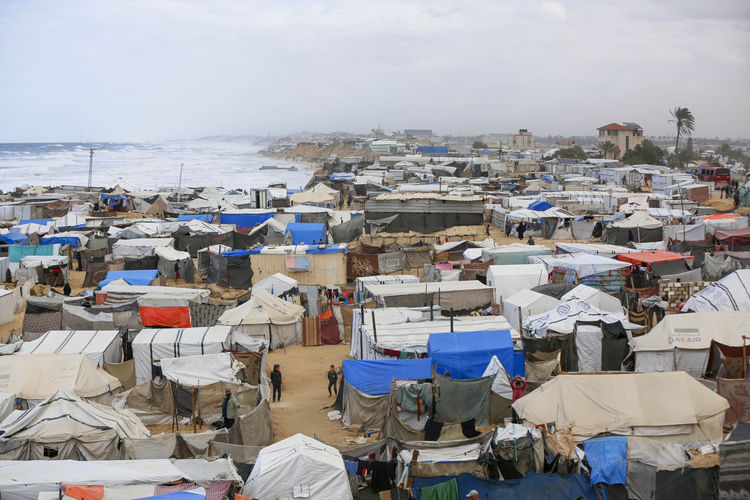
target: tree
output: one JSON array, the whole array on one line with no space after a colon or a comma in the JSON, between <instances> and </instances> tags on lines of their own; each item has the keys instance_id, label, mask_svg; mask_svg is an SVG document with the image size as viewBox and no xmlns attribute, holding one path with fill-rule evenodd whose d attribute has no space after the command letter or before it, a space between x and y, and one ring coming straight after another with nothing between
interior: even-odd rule
<instances>
[{"instance_id":1,"label":"tree","mask_svg":"<svg viewBox=\"0 0 750 500\"><path fill-rule=\"evenodd\" d=\"M688 108L678 107L670 112L673 118L670 122L675 123L677 131L675 147L675 154L678 155L680 135L690 136L695 128L695 120L693 115Z\"/></svg>"},{"instance_id":2,"label":"tree","mask_svg":"<svg viewBox=\"0 0 750 500\"><path fill-rule=\"evenodd\" d=\"M654 165L663 163L664 151L652 142L646 139L624 154L622 158L623 163L630 165L647 164Z\"/></svg>"},{"instance_id":3,"label":"tree","mask_svg":"<svg viewBox=\"0 0 750 500\"><path fill-rule=\"evenodd\" d=\"M721 154L723 160L725 161L729 158L731 153L732 153L732 149L730 145L728 144L722 144L719 149L719 153Z\"/></svg>"},{"instance_id":4,"label":"tree","mask_svg":"<svg viewBox=\"0 0 750 500\"><path fill-rule=\"evenodd\" d=\"M583 160L587 159L586 154L580 146L573 146L575 147L565 148L558 150L557 155L561 158L565 158Z\"/></svg>"},{"instance_id":5,"label":"tree","mask_svg":"<svg viewBox=\"0 0 750 500\"><path fill-rule=\"evenodd\" d=\"M472 145L472 148L475 149L487 149L488 147L489 146L485 143L480 141L474 141Z\"/></svg>"},{"instance_id":6,"label":"tree","mask_svg":"<svg viewBox=\"0 0 750 500\"><path fill-rule=\"evenodd\" d=\"M599 144L598 148L601 154L602 158L606 158L608 152L614 149L615 145L610 141L608 140L604 142Z\"/></svg>"}]
</instances>

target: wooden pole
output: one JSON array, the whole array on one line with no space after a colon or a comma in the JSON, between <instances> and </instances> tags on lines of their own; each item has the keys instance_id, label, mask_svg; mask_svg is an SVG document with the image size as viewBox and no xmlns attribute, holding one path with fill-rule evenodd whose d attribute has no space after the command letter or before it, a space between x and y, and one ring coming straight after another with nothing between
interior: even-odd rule
<instances>
[{"instance_id":1,"label":"wooden pole","mask_svg":"<svg viewBox=\"0 0 750 500\"><path fill-rule=\"evenodd\" d=\"M375 344L377 344L377 333L375 317L375 311L373 310L371 314L372 314L373 332Z\"/></svg>"},{"instance_id":2,"label":"wooden pole","mask_svg":"<svg viewBox=\"0 0 750 500\"><path fill-rule=\"evenodd\" d=\"M743 370L744 378L748 378L748 363L746 349L746 342L747 336L743 335L742 337L743 341Z\"/></svg>"},{"instance_id":3,"label":"wooden pole","mask_svg":"<svg viewBox=\"0 0 750 500\"><path fill-rule=\"evenodd\" d=\"M522 321L522 309L520 305L518 308L519 332L520 334L523 330Z\"/></svg>"},{"instance_id":4,"label":"wooden pole","mask_svg":"<svg viewBox=\"0 0 750 500\"><path fill-rule=\"evenodd\" d=\"M430 321L434 321L434 310L433 312L434 306L434 299L431 299L430 304Z\"/></svg>"},{"instance_id":5,"label":"wooden pole","mask_svg":"<svg viewBox=\"0 0 750 500\"><path fill-rule=\"evenodd\" d=\"M196 419L195 416L195 386L191 387L191 418L193 422L193 433L197 433L196 425L197 425Z\"/></svg>"},{"instance_id":6,"label":"wooden pole","mask_svg":"<svg viewBox=\"0 0 750 500\"><path fill-rule=\"evenodd\" d=\"M452 306L450 309L450 332L453 333L454 331L454 320L453 318L454 314Z\"/></svg>"},{"instance_id":7,"label":"wooden pole","mask_svg":"<svg viewBox=\"0 0 750 500\"><path fill-rule=\"evenodd\" d=\"M183 163L181 163L180 168L179 179L178 184L177 203L181 202L180 201L181 195L181 185L183 170Z\"/></svg>"}]
</instances>

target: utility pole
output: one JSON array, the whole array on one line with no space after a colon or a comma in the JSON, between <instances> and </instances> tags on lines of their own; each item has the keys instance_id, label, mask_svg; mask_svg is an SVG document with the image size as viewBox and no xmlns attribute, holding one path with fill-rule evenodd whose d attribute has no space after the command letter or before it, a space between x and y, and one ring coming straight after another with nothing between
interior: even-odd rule
<instances>
[{"instance_id":1,"label":"utility pole","mask_svg":"<svg viewBox=\"0 0 750 500\"><path fill-rule=\"evenodd\" d=\"M87 191L91 192L92 182L93 166L93 162L94 148L90 148L90 159L89 163L88 182L88 187Z\"/></svg>"},{"instance_id":2,"label":"utility pole","mask_svg":"<svg viewBox=\"0 0 750 500\"><path fill-rule=\"evenodd\" d=\"M681 185L679 186L681 214L681 218L683 229L683 242L686 242L686 237L685 216L684 208L683 193L683 186Z\"/></svg>"},{"instance_id":3,"label":"utility pole","mask_svg":"<svg viewBox=\"0 0 750 500\"><path fill-rule=\"evenodd\" d=\"M178 186L177 200L178 204L180 202L181 192L181 183L183 171L183 167L184 163L181 163L180 170Z\"/></svg>"}]
</instances>

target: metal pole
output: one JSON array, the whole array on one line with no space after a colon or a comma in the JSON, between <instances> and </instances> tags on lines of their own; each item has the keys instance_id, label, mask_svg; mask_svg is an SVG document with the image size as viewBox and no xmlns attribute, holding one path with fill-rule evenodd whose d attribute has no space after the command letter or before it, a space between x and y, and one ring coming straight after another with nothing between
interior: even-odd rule
<instances>
[{"instance_id":1,"label":"metal pole","mask_svg":"<svg viewBox=\"0 0 750 500\"><path fill-rule=\"evenodd\" d=\"M375 312L376 311L372 310L372 314L373 332L375 344L377 344L377 334L375 318Z\"/></svg>"},{"instance_id":2,"label":"metal pole","mask_svg":"<svg viewBox=\"0 0 750 500\"><path fill-rule=\"evenodd\" d=\"M454 318L453 320L454 314L452 306L450 309L450 332L453 333L454 331Z\"/></svg>"},{"instance_id":3,"label":"metal pole","mask_svg":"<svg viewBox=\"0 0 750 500\"><path fill-rule=\"evenodd\" d=\"M430 321L434 321L434 310L433 312L434 306L434 299L431 299L430 304Z\"/></svg>"},{"instance_id":4,"label":"metal pole","mask_svg":"<svg viewBox=\"0 0 750 500\"><path fill-rule=\"evenodd\" d=\"M90 148L90 160L89 164L88 181L88 186L87 191L91 192L92 182L93 166L93 162L94 148Z\"/></svg>"},{"instance_id":5,"label":"metal pole","mask_svg":"<svg viewBox=\"0 0 750 500\"><path fill-rule=\"evenodd\" d=\"M685 219L685 215L683 201L683 190L681 185L680 188L680 199L681 213L681 217L683 229L683 242L686 242L686 234Z\"/></svg>"},{"instance_id":6,"label":"metal pole","mask_svg":"<svg viewBox=\"0 0 750 500\"><path fill-rule=\"evenodd\" d=\"M183 163L181 163L180 168L179 180L178 185L177 201L178 203L180 202L181 194L181 185L183 170Z\"/></svg>"}]
</instances>

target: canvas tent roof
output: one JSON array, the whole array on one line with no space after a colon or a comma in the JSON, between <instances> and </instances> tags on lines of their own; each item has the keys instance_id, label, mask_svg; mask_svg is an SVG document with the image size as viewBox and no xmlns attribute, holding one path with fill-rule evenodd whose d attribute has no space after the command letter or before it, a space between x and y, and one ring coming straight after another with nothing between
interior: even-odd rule
<instances>
[{"instance_id":1,"label":"canvas tent roof","mask_svg":"<svg viewBox=\"0 0 750 500\"><path fill-rule=\"evenodd\" d=\"M605 312L614 313L622 313L623 307L620 301L616 298L602 291L584 284L580 284L573 289L562 296L561 300L565 302L575 300L583 301Z\"/></svg>"},{"instance_id":2,"label":"canvas tent roof","mask_svg":"<svg viewBox=\"0 0 750 500\"><path fill-rule=\"evenodd\" d=\"M560 300L550 296L536 292L531 289L522 289L510 296L503 299L503 315L517 332L521 330L521 325L519 322L519 309L522 318L546 312L555 308L561 304Z\"/></svg>"},{"instance_id":3,"label":"canvas tent roof","mask_svg":"<svg viewBox=\"0 0 750 500\"><path fill-rule=\"evenodd\" d=\"M654 250L648 251L618 255L617 259L624 262L641 265L663 262L676 261L684 260L687 258L679 253L667 251L668 250Z\"/></svg>"},{"instance_id":4,"label":"canvas tent roof","mask_svg":"<svg viewBox=\"0 0 750 500\"><path fill-rule=\"evenodd\" d=\"M677 349L700 350L709 348L712 340L731 346L743 346L742 336L750 336L750 311L709 311L683 314L666 315L649 333L631 339L630 344L634 352L647 351L660 351Z\"/></svg>"},{"instance_id":5,"label":"canvas tent roof","mask_svg":"<svg viewBox=\"0 0 750 500\"><path fill-rule=\"evenodd\" d=\"M259 453L254 466L242 490L242 494L254 498L293 498L304 494L309 498L352 500L352 495L346 470L340 452L336 449L319 441L301 434L297 434L262 449ZM300 494L294 495L296 490L301 490Z\"/></svg>"},{"instance_id":6,"label":"canvas tent roof","mask_svg":"<svg viewBox=\"0 0 750 500\"><path fill-rule=\"evenodd\" d=\"M578 278L581 278L595 274L604 273L631 266L630 264L613 259L596 255L578 253L572 255L572 257L561 259L556 257L552 262L552 266L575 271Z\"/></svg>"},{"instance_id":7,"label":"canvas tent roof","mask_svg":"<svg viewBox=\"0 0 750 500\"><path fill-rule=\"evenodd\" d=\"M217 353L175 358L165 358L161 359L162 374L168 379L188 386L199 387L219 382L226 382L239 383L236 374L242 368L229 352Z\"/></svg>"},{"instance_id":8,"label":"canvas tent roof","mask_svg":"<svg viewBox=\"0 0 750 500\"><path fill-rule=\"evenodd\" d=\"M668 372L664 373L650 373L562 374L545 383L538 389L515 401L512 406L521 418L536 425L554 422L558 430L570 428L576 440L589 438L605 432L620 434L636 434L639 430L657 432L661 428L661 434L675 434L685 432L680 428L671 427L693 424L723 413L729 406L724 398L683 372ZM720 425L717 436L707 435L705 439L722 438Z\"/></svg>"},{"instance_id":9,"label":"canvas tent roof","mask_svg":"<svg viewBox=\"0 0 750 500\"><path fill-rule=\"evenodd\" d=\"M91 358L98 366L102 366L104 362L115 363L120 362L121 356L120 348L121 344L119 331L115 330L104 331L100 330L72 330L68 331L49 331L33 341L24 342L21 346L18 354L84 354Z\"/></svg>"},{"instance_id":10,"label":"canvas tent roof","mask_svg":"<svg viewBox=\"0 0 750 500\"><path fill-rule=\"evenodd\" d=\"M276 273L262 280L261 280L254 285L251 290L251 295L255 295L262 290L266 290L274 296L278 296L287 291L298 286L299 282L295 279L288 276L282 273Z\"/></svg>"},{"instance_id":11,"label":"canvas tent roof","mask_svg":"<svg viewBox=\"0 0 750 500\"><path fill-rule=\"evenodd\" d=\"M431 361L428 357L419 359L377 360L352 360L346 359L342 361L344 377L349 384L362 393L373 396L380 396L390 394L393 379L432 379Z\"/></svg>"},{"instance_id":12,"label":"canvas tent roof","mask_svg":"<svg viewBox=\"0 0 750 500\"><path fill-rule=\"evenodd\" d=\"M581 252L591 254L611 257L623 253L634 253L639 251L637 250L622 246L603 243L556 243L556 247L568 253L576 253Z\"/></svg>"},{"instance_id":13,"label":"canvas tent roof","mask_svg":"<svg viewBox=\"0 0 750 500\"><path fill-rule=\"evenodd\" d=\"M274 296L265 290L261 290L242 305L225 311L219 318L219 324L226 325L243 325L270 324L282 325L295 323L300 320L305 311L304 307L285 301Z\"/></svg>"},{"instance_id":14,"label":"canvas tent roof","mask_svg":"<svg viewBox=\"0 0 750 500\"><path fill-rule=\"evenodd\" d=\"M638 210L628 217L622 220L616 221L612 223L612 227L617 228L626 228L630 229L633 228L654 229L663 227L663 223L649 214L648 211L642 210Z\"/></svg>"},{"instance_id":15,"label":"canvas tent roof","mask_svg":"<svg viewBox=\"0 0 750 500\"><path fill-rule=\"evenodd\" d=\"M112 255L118 257L142 258L142 257L155 255L155 247L162 247L173 246L174 242L173 238L137 238L133 239L121 239L115 242L112 247Z\"/></svg>"},{"instance_id":16,"label":"canvas tent roof","mask_svg":"<svg viewBox=\"0 0 750 500\"><path fill-rule=\"evenodd\" d=\"M53 395L59 390L64 390L87 398L101 395L121 387L120 381L103 370L97 367L95 362L84 354L48 354L30 355L18 354L10 356L0 356L0 380L5 381L0 386L1 391L15 393L17 397L24 399L44 399Z\"/></svg>"},{"instance_id":17,"label":"canvas tent roof","mask_svg":"<svg viewBox=\"0 0 750 500\"><path fill-rule=\"evenodd\" d=\"M304 191L306 192L294 193L289 196L292 203L296 205L307 203L333 203L335 199L331 193L320 192Z\"/></svg>"},{"instance_id":18,"label":"canvas tent roof","mask_svg":"<svg viewBox=\"0 0 750 500\"><path fill-rule=\"evenodd\" d=\"M155 250L155 254L161 258L166 260L170 262L175 262L187 259L190 259L190 254L187 252L178 251L172 247L157 247Z\"/></svg>"},{"instance_id":19,"label":"canvas tent roof","mask_svg":"<svg viewBox=\"0 0 750 500\"><path fill-rule=\"evenodd\" d=\"M682 312L734 311L750 311L750 269L741 269L731 273L718 281L694 294L688 299L683 307Z\"/></svg>"},{"instance_id":20,"label":"canvas tent roof","mask_svg":"<svg viewBox=\"0 0 750 500\"><path fill-rule=\"evenodd\" d=\"M458 379L472 379L481 377L493 356L497 356L503 366L513 371L513 343L509 330L495 330L493 331L458 332L437 335L431 335L427 344L428 357L432 359L433 367L436 372L440 374L450 373L451 378Z\"/></svg>"},{"instance_id":21,"label":"canvas tent roof","mask_svg":"<svg viewBox=\"0 0 750 500\"><path fill-rule=\"evenodd\" d=\"M384 297L423 293L437 293L439 289L441 292L458 291L463 291L468 292L488 289L488 287L479 281L472 280L470 281L440 282L418 283L398 283L376 284L365 283L364 287L375 297Z\"/></svg>"},{"instance_id":22,"label":"canvas tent roof","mask_svg":"<svg viewBox=\"0 0 750 500\"><path fill-rule=\"evenodd\" d=\"M490 265L487 270L487 284L495 289L495 301L498 303L506 298L511 296L520 290L528 289L540 285L548 283L548 273L543 264L516 264L514 265Z\"/></svg>"},{"instance_id":23,"label":"canvas tent roof","mask_svg":"<svg viewBox=\"0 0 750 500\"><path fill-rule=\"evenodd\" d=\"M624 312L616 313L609 313L601 310L581 300L564 302L556 308L548 312L529 317L524 320L524 329L537 337L544 337L550 331L562 334L572 333L577 322L602 322L609 324L620 322L625 329L642 329L643 325L636 325L628 322Z\"/></svg>"}]
</instances>

